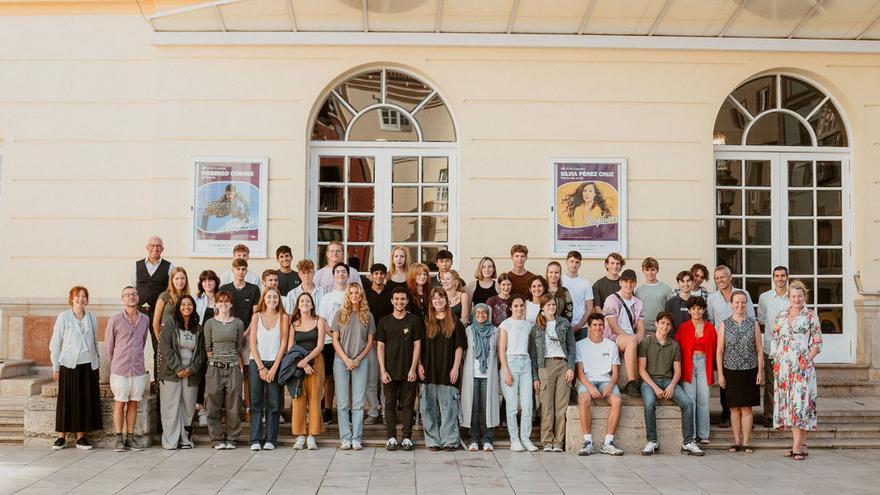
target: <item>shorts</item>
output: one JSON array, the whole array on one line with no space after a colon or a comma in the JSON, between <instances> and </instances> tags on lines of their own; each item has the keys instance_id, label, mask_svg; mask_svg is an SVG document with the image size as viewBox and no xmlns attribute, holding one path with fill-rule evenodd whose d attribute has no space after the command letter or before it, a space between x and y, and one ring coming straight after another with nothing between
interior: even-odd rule
<instances>
[{"instance_id":1,"label":"shorts","mask_svg":"<svg viewBox=\"0 0 880 495\"><path fill-rule=\"evenodd\" d=\"M590 380L590 382L594 387L598 389L601 393L609 382L607 381L594 381ZM589 395L589 391L583 383L578 382L577 391L578 395L585 394ZM620 392L618 386L615 384L613 388L612 393L614 395L620 396Z\"/></svg>"},{"instance_id":2,"label":"shorts","mask_svg":"<svg viewBox=\"0 0 880 495\"><path fill-rule=\"evenodd\" d=\"M114 400L120 402L138 401L142 400L145 388L146 379L146 375L132 376L125 376L110 374L110 388L114 395Z\"/></svg>"}]
</instances>

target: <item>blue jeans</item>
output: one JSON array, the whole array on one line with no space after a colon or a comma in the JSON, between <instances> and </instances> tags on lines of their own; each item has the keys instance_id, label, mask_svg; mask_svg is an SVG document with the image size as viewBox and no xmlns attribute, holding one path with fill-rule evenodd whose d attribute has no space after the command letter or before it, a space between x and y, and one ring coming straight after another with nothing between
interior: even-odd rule
<instances>
[{"instance_id":1,"label":"blue jeans","mask_svg":"<svg viewBox=\"0 0 880 495\"><path fill-rule=\"evenodd\" d=\"M368 376L368 363L365 359L358 367L351 371L346 368L344 362L336 356L333 363L333 375L338 417L339 432L341 441L362 442L363 431L364 407ZM351 394L351 403L349 403L349 394Z\"/></svg>"},{"instance_id":2,"label":"blue jeans","mask_svg":"<svg viewBox=\"0 0 880 495\"><path fill-rule=\"evenodd\" d=\"M248 372L251 422L250 429L250 444L263 442L262 420L264 407L267 413L265 441L277 444L282 397L282 386L275 381L268 383L260 379L259 370L252 360L248 367ZM268 369L274 365L274 361L263 361L264 366Z\"/></svg>"},{"instance_id":3,"label":"blue jeans","mask_svg":"<svg viewBox=\"0 0 880 495\"><path fill-rule=\"evenodd\" d=\"M674 391L673 401L678 405L681 411L681 423L683 438L683 443L687 444L694 440L694 410L693 403L685 391L681 384L676 384ZM647 383L641 382L641 390L644 407L644 412L646 428L646 436L648 441L657 442L656 415L656 405L657 399L653 389ZM656 385L662 389L666 389L671 382L671 379L665 378L654 378L653 380Z\"/></svg>"},{"instance_id":4,"label":"blue jeans","mask_svg":"<svg viewBox=\"0 0 880 495\"><path fill-rule=\"evenodd\" d=\"M703 354L693 354L693 371L691 379L691 383L682 382L683 387L693 403L694 407L696 438L709 440L710 421L709 408L709 397L710 391L707 376L705 357Z\"/></svg>"},{"instance_id":5,"label":"blue jeans","mask_svg":"<svg viewBox=\"0 0 880 495\"><path fill-rule=\"evenodd\" d=\"M532 429L532 411L533 403L531 363L529 356L519 355L507 355L507 362L513 381L513 385L507 386L502 371L501 383L502 393L505 399L507 406L506 414L508 431L511 442L528 440ZM519 429L516 421L517 404L521 411Z\"/></svg>"},{"instance_id":6,"label":"blue jeans","mask_svg":"<svg viewBox=\"0 0 880 495\"><path fill-rule=\"evenodd\" d=\"M421 385L421 397L420 404L426 447L452 447L457 448L460 444L459 424L460 402L458 389L454 386L427 383Z\"/></svg>"},{"instance_id":7,"label":"blue jeans","mask_svg":"<svg viewBox=\"0 0 880 495\"><path fill-rule=\"evenodd\" d=\"M488 378L474 378L473 383L473 393L470 428L470 433L471 443L476 443L479 445L487 443L493 443L493 429L487 426L487 396Z\"/></svg>"}]
</instances>

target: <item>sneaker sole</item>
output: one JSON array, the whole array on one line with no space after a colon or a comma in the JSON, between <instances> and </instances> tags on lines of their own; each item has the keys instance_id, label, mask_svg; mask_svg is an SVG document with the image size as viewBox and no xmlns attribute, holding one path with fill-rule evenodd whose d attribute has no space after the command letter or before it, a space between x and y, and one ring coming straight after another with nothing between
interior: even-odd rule
<instances>
[{"instance_id":1,"label":"sneaker sole","mask_svg":"<svg viewBox=\"0 0 880 495\"><path fill-rule=\"evenodd\" d=\"M622 452L610 452L603 450L600 453L612 456L622 456L625 454Z\"/></svg>"},{"instance_id":2,"label":"sneaker sole","mask_svg":"<svg viewBox=\"0 0 880 495\"><path fill-rule=\"evenodd\" d=\"M114 452L124 452L127 450L124 448L114 448Z\"/></svg>"},{"instance_id":3,"label":"sneaker sole","mask_svg":"<svg viewBox=\"0 0 880 495\"><path fill-rule=\"evenodd\" d=\"M86 446L76 445L76 448L82 450L92 450L93 448L93 446Z\"/></svg>"},{"instance_id":4,"label":"sneaker sole","mask_svg":"<svg viewBox=\"0 0 880 495\"><path fill-rule=\"evenodd\" d=\"M685 449L681 449L681 452L687 455L692 456L704 456L705 454L705 452L695 453L689 451Z\"/></svg>"},{"instance_id":5,"label":"sneaker sole","mask_svg":"<svg viewBox=\"0 0 880 495\"><path fill-rule=\"evenodd\" d=\"M578 454L580 456L589 456L594 454L594 452L583 452L579 451Z\"/></svg>"},{"instance_id":6,"label":"sneaker sole","mask_svg":"<svg viewBox=\"0 0 880 495\"><path fill-rule=\"evenodd\" d=\"M53 444L52 449L53 450L62 450L66 448L66 446L54 446Z\"/></svg>"}]
</instances>

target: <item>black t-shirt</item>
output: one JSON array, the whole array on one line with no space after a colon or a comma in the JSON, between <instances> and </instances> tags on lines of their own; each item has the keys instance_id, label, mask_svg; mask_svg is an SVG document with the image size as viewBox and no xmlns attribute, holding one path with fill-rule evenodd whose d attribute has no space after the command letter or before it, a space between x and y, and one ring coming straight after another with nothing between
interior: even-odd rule
<instances>
[{"instance_id":1,"label":"black t-shirt","mask_svg":"<svg viewBox=\"0 0 880 495\"><path fill-rule=\"evenodd\" d=\"M619 291L620 289L620 284L619 280L611 280L606 277L599 278L593 285L594 304L599 307L603 307L606 298Z\"/></svg>"},{"instance_id":2,"label":"black t-shirt","mask_svg":"<svg viewBox=\"0 0 880 495\"><path fill-rule=\"evenodd\" d=\"M424 331L422 321L412 313L406 313L402 319L398 319L392 314L386 316L380 320L377 328L376 341L384 343L384 354L385 368L392 380L405 382L412 362L414 342L424 340Z\"/></svg>"},{"instance_id":3,"label":"black t-shirt","mask_svg":"<svg viewBox=\"0 0 880 495\"><path fill-rule=\"evenodd\" d=\"M451 384L449 375L454 363L456 348L461 347L463 351L462 360L466 357L464 352L467 348L467 339L464 326L459 318L455 318L455 329L452 335L447 339L441 331L431 339L426 337L423 342L424 349L421 353L421 361L424 367L426 376L425 383L453 386L459 383ZM459 373L459 382L462 380Z\"/></svg>"},{"instance_id":4,"label":"black t-shirt","mask_svg":"<svg viewBox=\"0 0 880 495\"><path fill-rule=\"evenodd\" d=\"M285 296L292 290L297 287L302 283L297 271L292 271L288 273L284 273L279 270L276 271L278 278L278 288L281 296Z\"/></svg>"},{"instance_id":5,"label":"black t-shirt","mask_svg":"<svg viewBox=\"0 0 880 495\"><path fill-rule=\"evenodd\" d=\"M393 306L391 302L391 290L386 284L381 292L377 292L373 289L371 284L363 286L366 294L367 302L374 320L377 322L393 312Z\"/></svg>"},{"instance_id":6,"label":"black t-shirt","mask_svg":"<svg viewBox=\"0 0 880 495\"><path fill-rule=\"evenodd\" d=\"M236 289L233 283L222 285L219 290L222 291L228 291L232 296L232 307L231 312L233 316L241 319L244 324L246 331L251 321L253 313L253 307L258 304L261 296L260 290L256 285L246 282L244 287L240 290Z\"/></svg>"}]
</instances>

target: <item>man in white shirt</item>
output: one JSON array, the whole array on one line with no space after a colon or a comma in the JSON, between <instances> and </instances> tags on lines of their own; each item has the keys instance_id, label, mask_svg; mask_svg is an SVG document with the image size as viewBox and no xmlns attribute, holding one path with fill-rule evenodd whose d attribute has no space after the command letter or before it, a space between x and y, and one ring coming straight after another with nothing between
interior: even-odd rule
<instances>
[{"instance_id":1,"label":"man in white shirt","mask_svg":"<svg viewBox=\"0 0 880 495\"><path fill-rule=\"evenodd\" d=\"M616 456L623 455L623 451L614 443L614 435L620 419L622 404L617 383L619 375L620 360L617 345L603 336L605 325L603 315L590 313L587 317L589 337L576 342L576 375L578 383L578 402L583 440L579 455L589 455L595 453L591 431L592 420L591 413L591 404L593 400L604 399L612 407L607 419L606 434L601 452Z\"/></svg>"},{"instance_id":2,"label":"man in white shirt","mask_svg":"<svg viewBox=\"0 0 880 495\"><path fill-rule=\"evenodd\" d=\"M586 325L587 318L593 311L593 298L592 283L588 280L579 276L579 272L582 262L582 256L579 251L573 250L567 254L565 270L561 277L561 283L569 292L573 303L572 329L578 341L587 338L587 332L583 330Z\"/></svg>"},{"instance_id":3,"label":"man in white shirt","mask_svg":"<svg viewBox=\"0 0 880 495\"><path fill-rule=\"evenodd\" d=\"M334 290L335 283L334 279L333 268L339 263L344 263L343 258L343 244L338 241L332 241L327 245L326 256L326 265L315 272L314 279L314 283L323 290L326 295ZM348 283L355 283L363 285L360 275L357 270L349 268L349 274Z\"/></svg>"},{"instance_id":4,"label":"man in white shirt","mask_svg":"<svg viewBox=\"0 0 880 495\"><path fill-rule=\"evenodd\" d=\"M788 294L788 269L784 266L778 266L773 269L772 274L774 287L760 295L758 305L757 320L763 329L764 373L763 409L765 426L772 427L773 419L773 390L774 376L771 345L773 331L775 326L775 320L779 313L788 309L790 305Z\"/></svg>"},{"instance_id":5,"label":"man in white shirt","mask_svg":"<svg viewBox=\"0 0 880 495\"><path fill-rule=\"evenodd\" d=\"M242 259L248 262L249 258L249 248L243 244L239 244L233 247L233 259ZM260 277L254 272L248 269L245 276L245 282L255 285L260 288L261 282ZM220 277L221 285L225 285L231 283L234 277L232 270L228 270L221 274Z\"/></svg>"}]
</instances>

